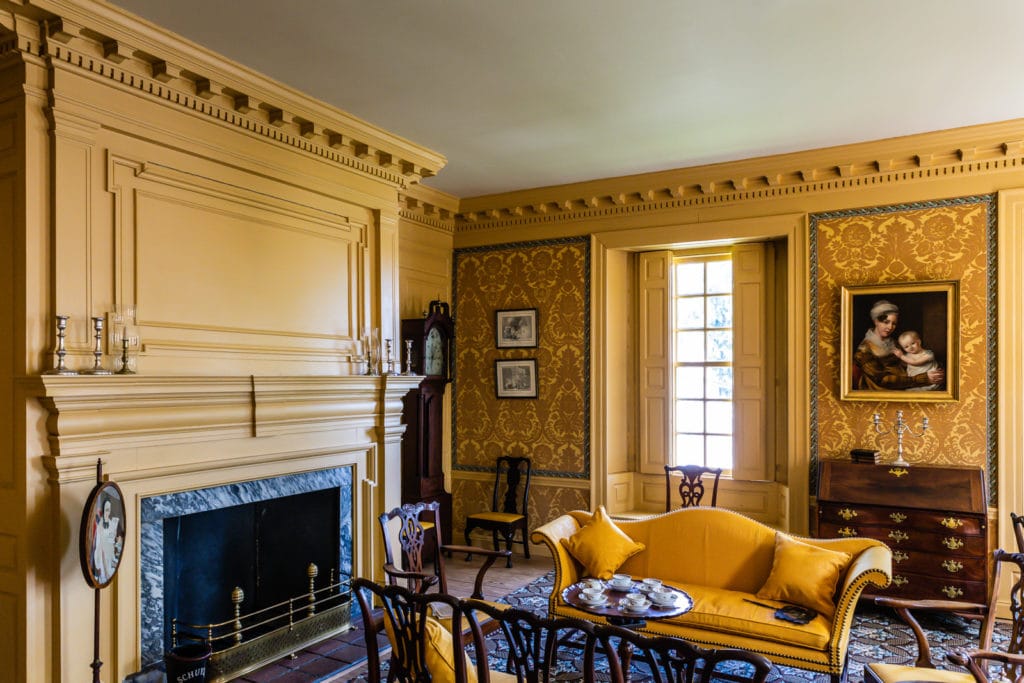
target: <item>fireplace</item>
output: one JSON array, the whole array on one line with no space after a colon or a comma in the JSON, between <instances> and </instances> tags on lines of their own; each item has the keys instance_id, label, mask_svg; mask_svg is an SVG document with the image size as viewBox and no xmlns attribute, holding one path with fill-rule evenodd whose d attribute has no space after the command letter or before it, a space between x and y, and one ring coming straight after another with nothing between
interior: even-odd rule
<instances>
[{"instance_id":1,"label":"fireplace","mask_svg":"<svg viewBox=\"0 0 1024 683\"><path fill-rule=\"evenodd\" d=\"M191 624L219 623L233 619L235 606L231 598L234 588L241 587L246 597L239 607L244 614L270 607L303 593L309 586L307 568L312 562L318 569L320 586L346 579L352 575L352 467L336 468L142 498L141 506L142 597L140 619L143 625L141 654L143 667L158 662L171 646L172 619ZM259 628L246 634L246 640L261 634ZM261 630L272 630L274 623Z\"/></svg>"}]
</instances>

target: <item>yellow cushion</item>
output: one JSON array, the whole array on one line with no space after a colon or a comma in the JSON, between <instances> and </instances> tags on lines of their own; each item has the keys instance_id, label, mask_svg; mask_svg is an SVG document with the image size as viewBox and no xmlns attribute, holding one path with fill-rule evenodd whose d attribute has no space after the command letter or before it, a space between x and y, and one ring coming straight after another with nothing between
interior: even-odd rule
<instances>
[{"instance_id":1,"label":"yellow cushion","mask_svg":"<svg viewBox=\"0 0 1024 683\"><path fill-rule=\"evenodd\" d=\"M522 514L513 513L491 512L482 512L469 515L468 517L471 519L502 522L503 523L511 523L524 518Z\"/></svg>"},{"instance_id":2,"label":"yellow cushion","mask_svg":"<svg viewBox=\"0 0 1024 683\"><path fill-rule=\"evenodd\" d=\"M850 562L852 556L848 553L834 551L807 544L777 532L775 540L775 552L771 571L766 581L757 593L758 598L787 602L810 608L829 619L833 616L835 607L834 596L840 575Z\"/></svg>"},{"instance_id":3,"label":"yellow cushion","mask_svg":"<svg viewBox=\"0 0 1024 683\"><path fill-rule=\"evenodd\" d=\"M974 677L968 673L953 671L932 669L890 664L874 663L865 666L884 683L899 683L904 682L909 683L913 681L944 683L974 683Z\"/></svg>"},{"instance_id":4,"label":"yellow cushion","mask_svg":"<svg viewBox=\"0 0 1024 683\"><path fill-rule=\"evenodd\" d=\"M572 556L583 565L587 575L601 579L609 579L626 559L644 550L645 544L635 542L618 528L606 513L604 506L600 506L594 514L591 520L569 538L560 540Z\"/></svg>"},{"instance_id":5,"label":"yellow cushion","mask_svg":"<svg viewBox=\"0 0 1024 683\"><path fill-rule=\"evenodd\" d=\"M431 675L432 680L438 683L454 683L455 679L453 659L453 646L451 634L440 622L432 617L427 616L425 627L426 641L425 654L425 664ZM476 683L477 678L475 665L471 661L468 655L464 655L466 664L467 680L471 683ZM385 614L384 625L389 641L392 646L393 652L398 652L395 648L395 638L391 621Z\"/></svg>"}]
</instances>

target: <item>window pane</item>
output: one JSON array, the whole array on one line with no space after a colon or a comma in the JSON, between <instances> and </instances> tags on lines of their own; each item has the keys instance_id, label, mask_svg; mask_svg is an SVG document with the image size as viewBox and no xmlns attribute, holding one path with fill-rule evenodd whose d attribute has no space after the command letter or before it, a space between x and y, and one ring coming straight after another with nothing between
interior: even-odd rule
<instances>
[{"instance_id":1,"label":"window pane","mask_svg":"<svg viewBox=\"0 0 1024 683\"><path fill-rule=\"evenodd\" d=\"M728 293L732 291L732 265L731 260L716 260L707 263L707 293Z\"/></svg>"},{"instance_id":2,"label":"window pane","mask_svg":"<svg viewBox=\"0 0 1024 683\"><path fill-rule=\"evenodd\" d=\"M677 295L704 294L704 263L700 262L685 261L675 264L675 287Z\"/></svg>"},{"instance_id":3,"label":"window pane","mask_svg":"<svg viewBox=\"0 0 1024 683\"><path fill-rule=\"evenodd\" d=\"M732 331L707 332L707 360L715 362L730 362L732 359Z\"/></svg>"},{"instance_id":4,"label":"window pane","mask_svg":"<svg viewBox=\"0 0 1024 683\"><path fill-rule=\"evenodd\" d=\"M732 469L732 438L728 436L707 436L707 466L728 469Z\"/></svg>"},{"instance_id":5,"label":"window pane","mask_svg":"<svg viewBox=\"0 0 1024 683\"><path fill-rule=\"evenodd\" d=\"M692 464L704 464L704 437L701 435L689 435L677 434L675 440L675 464L679 465Z\"/></svg>"},{"instance_id":6,"label":"window pane","mask_svg":"<svg viewBox=\"0 0 1024 683\"><path fill-rule=\"evenodd\" d=\"M708 433L721 434L732 434L733 430L733 411L732 402L728 401L710 401L706 403L707 419L706 430Z\"/></svg>"},{"instance_id":7,"label":"window pane","mask_svg":"<svg viewBox=\"0 0 1024 683\"><path fill-rule=\"evenodd\" d=\"M705 431L704 424L704 401L676 401L675 427L677 432L701 434Z\"/></svg>"},{"instance_id":8,"label":"window pane","mask_svg":"<svg viewBox=\"0 0 1024 683\"><path fill-rule=\"evenodd\" d=\"M732 327L732 305L733 301L731 295L720 295L707 298L707 314L708 320L707 327L712 328L721 328Z\"/></svg>"},{"instance_id":9,"label":"window pane","mask_svg":"<svg viewBox=\"0 0 1024 683\"><path fill-rule=\"evenodd\" d=\"M676 328L683 329L704 328L704 297L688 297L676 299Z\"/></svg>"},{"instance_id":10,"label":"window pane","mask_svg":"<svg viewBox=\"0 0 1024 683\"><path fill-rule=\"evenodd\" d=\"M705 334L702 332L677 332L676 337L677 342L676 349L676 360L679 362L702 362L705 358L705 352L704 348L705 340Z\"/></svg>"},{"instance_id":11,"label":"window pane","mask_svg":"<svg viewBox=\"0 0 1024 683\"><path fill-rule=\"evenodd\" d=\"M707 385L706 394L708 398L731 399L733 394L732 390L733 386L733 371L731 367L711 367L707 369Z\"/></svg>"},{"instance_id":12,"label":"window pane","mask_svg":"<svg viewBox=\"0 0 1024 683\"><path fill-rule=\"evenodd\" d=\"M704 398L704 377L705 371L703 367L676 367L675 382L675 398L680 399Z\"/></svg>"}]
</instances>

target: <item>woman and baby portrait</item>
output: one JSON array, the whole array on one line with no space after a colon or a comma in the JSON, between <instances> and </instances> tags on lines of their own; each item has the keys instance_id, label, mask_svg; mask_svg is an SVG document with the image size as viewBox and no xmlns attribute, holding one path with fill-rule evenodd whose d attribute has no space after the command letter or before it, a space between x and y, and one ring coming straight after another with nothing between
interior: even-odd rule
<instances>
[{"instance_id":1,"label":"woman and baby portrait","mask_svg":"<svg viewBox=\"0 0 1024 683\"><path fill-rule=\"evenodd\" d=\"M865 392L947 392L950 354L953 290L954 283L933 283L939 286L894 286L891 291L883 288L844 288L843 312L844 346L844 366L849 361L849 368L844 374L844 399ZM871 290L854 294L855 289ZM918 289L922 291L900 291Z\"/></svg>"}]
</instances>

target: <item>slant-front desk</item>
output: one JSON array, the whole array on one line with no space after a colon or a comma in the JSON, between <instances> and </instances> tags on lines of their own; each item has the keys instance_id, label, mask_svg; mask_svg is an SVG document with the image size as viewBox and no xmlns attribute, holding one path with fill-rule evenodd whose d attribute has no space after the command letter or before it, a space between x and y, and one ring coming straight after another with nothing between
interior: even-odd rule
<instances>
[{"instance_id":1,"label":"slant-front desk","mask_svg":"<svg viewBox=\"0 0 1024 683\"><path fill-rule=\"evenodd\" d=\"M944 599L986 603L988 592L990 547L987 520L987 496L983 470L979 468L860 464L838 460L822 460L819 465L818 512L818 536L823 538L859 536L882 540L893 551L893 582L888 589L873 589L864 592L916 599Z\"/></svg>"}]
</instances>

